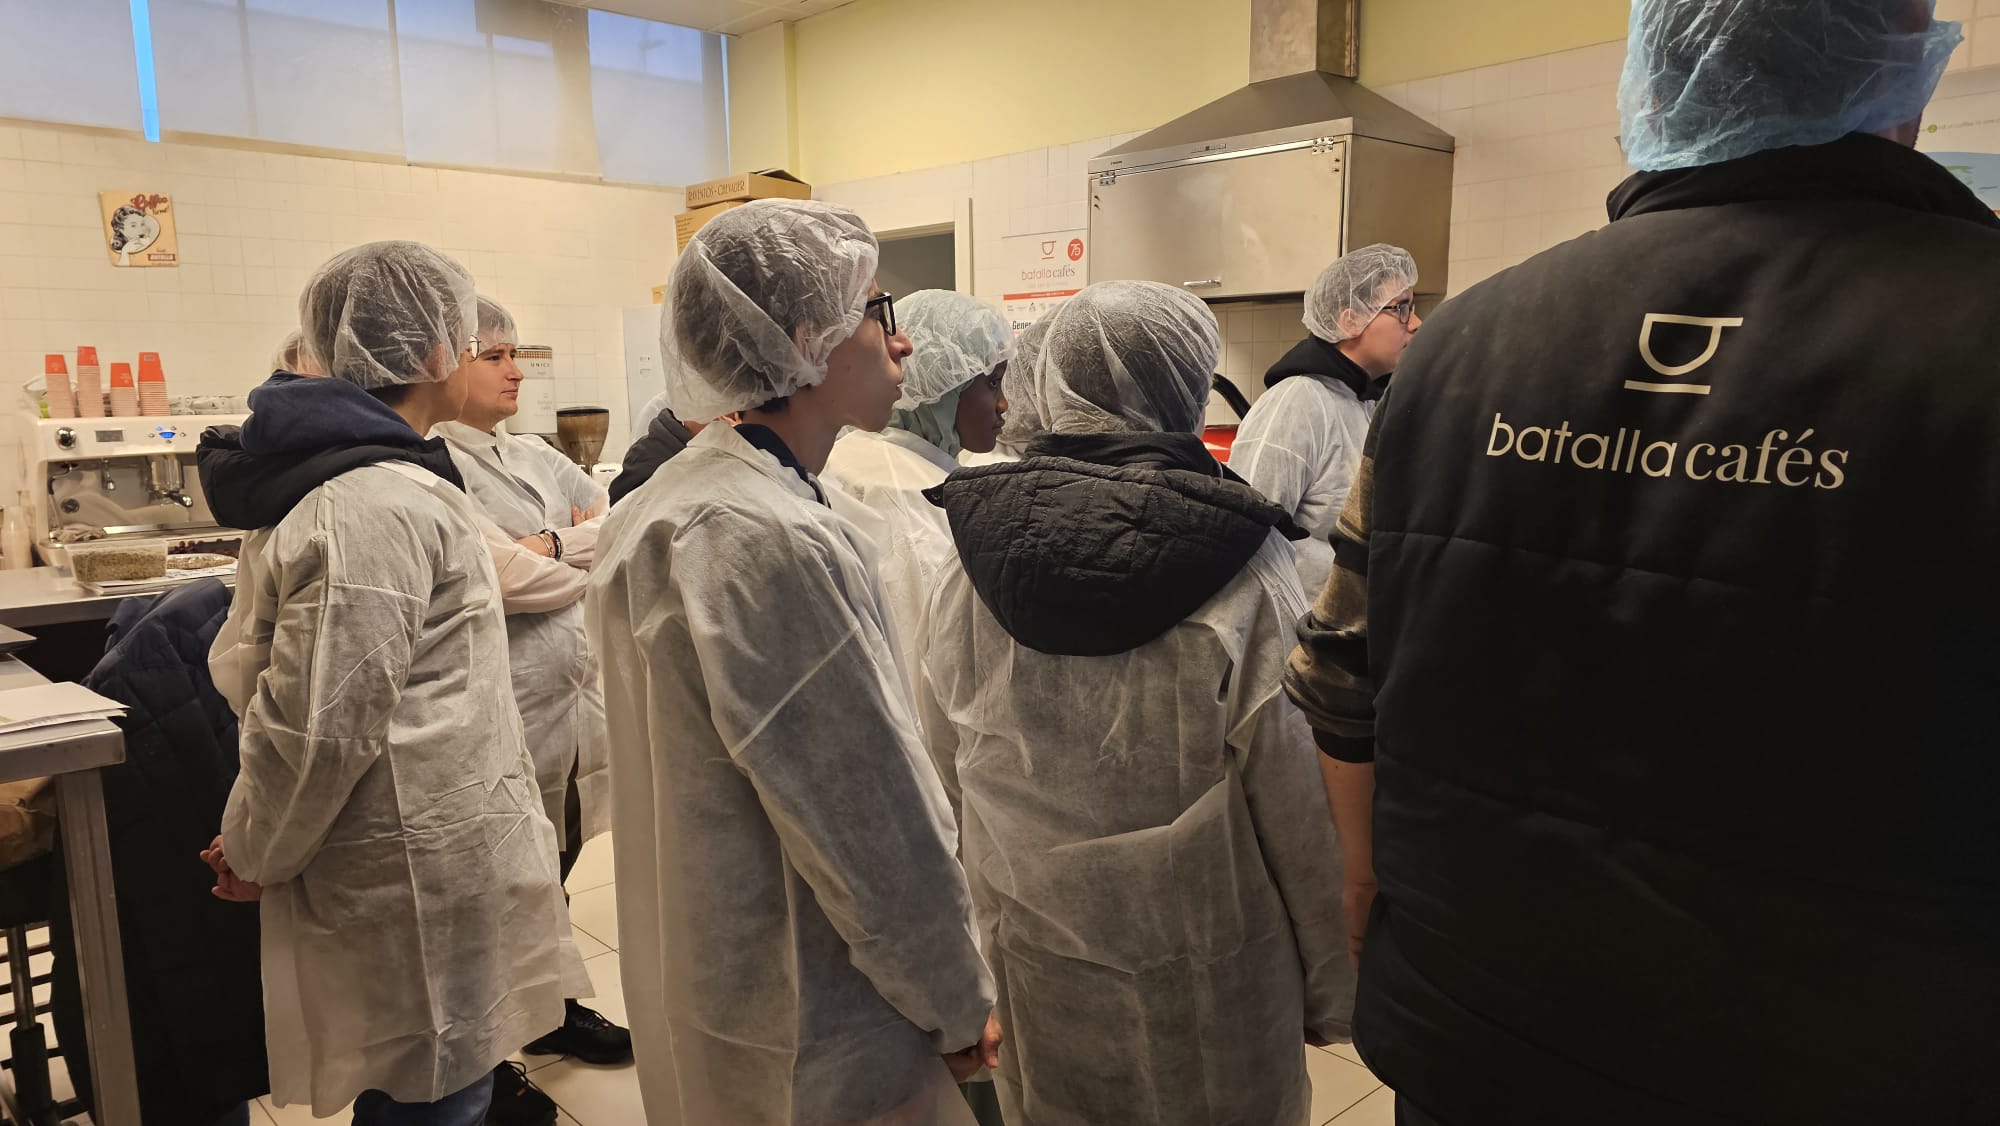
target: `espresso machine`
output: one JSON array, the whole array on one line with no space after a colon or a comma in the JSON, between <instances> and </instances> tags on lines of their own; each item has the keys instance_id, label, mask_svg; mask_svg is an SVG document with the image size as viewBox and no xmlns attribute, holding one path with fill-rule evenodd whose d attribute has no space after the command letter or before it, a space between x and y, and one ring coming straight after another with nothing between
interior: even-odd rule
<instances>
[{"instance_id":1,"label":"espresso machine","mask_svg":"<svg viewBox=\"0 0 2000 1126\"><path fill-rule=\"evenodd\" d=\"M194 454L202 432L210 426L242 424L245 414L45 419L23 413L16 418L32 512L31 532L36 553L45 564L66 565L66 546L73 543L127 540L167 540L171 551L204 551L235 555L242 534L218 525L201 490Z\"/></svg>"}]
</instances>

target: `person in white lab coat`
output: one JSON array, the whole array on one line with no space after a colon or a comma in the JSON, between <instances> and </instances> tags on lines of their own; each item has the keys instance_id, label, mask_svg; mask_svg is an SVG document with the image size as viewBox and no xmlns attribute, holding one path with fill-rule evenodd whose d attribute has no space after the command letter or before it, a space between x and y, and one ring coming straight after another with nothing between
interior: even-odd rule
<instances>
[{"instance_id":1,"label":"person in white lab coat","mask_svg":"<svg viewBox=\"0 0 2000 1126\"><path fill-rule=\"evenodd\" d=\"M263 979L273 1098L281 1105L307 1103L321 1117L354 1102L354 1123L474 1126L486 1116L496 1064L561 1021L564 997L589 993L562 904L554 830L545 814L508 682L507 630L478 516L444 443L421 436L463 407L474 318L473 281L461 266L421 243L372 243L336 255L308 282L300 302L306 348L328 378L278 373L251 394L251 414L241 429L210 430L198 454L204 489L220 521L245 530L234 604L210 655L215 685L241 717L241 765L216 843L206 855L224 898L261 899Z\"/></svg>"},{"instance_id":2,"label":"person in white lab coat","mask_svg":"<svg viewBox=\"0 0 2000 1126\"><path fill-rule=\"evenodd\" d=\"M898 321L915 349L903 365L903 392L889 424L879 431L851 430L836 442L825 466L827 479L886 520L888 537L881 545L881 582L890 628L912 672L924 606L946 570L957 565L944 512L922 495L959 466L954 457L961 449L983 454L993 449L1008 406L1000 387L1015 343L1003 315L978 298L950 291L924 290L897 300Z\"/></svg>"},{"instance_id":3,"label":"person in white lab coat","mask_svg":"<svg viewBox=\"0 0 2000 1126\"><path fill-rule=\"evenodd\" d=\"M1416 263L1404 249L1379 243L1353 251L1325 268L1306 297L1304 319L1309 335L1268 370L1265 393L1252 404L1230 453L1230 467L1291 516L1310 537L1294 545L1303 589L1309 599L1317 596L1333 570L1332 533L1354 482L1373 411L1407 345L1423 323L1415 311Z\"/></svg>"},{"instance_id":4,"label":"person in white lab coat","mask_svg":"<svg viewBox=\"0 0 2000 1126\"><path fill-rule=\"evenodd\" d=\"M853 212L814 201L756 201L716 218L696 235L675 265L662 328L672 406L679 417L704 421L741 409L741 426L709 426L608 516L587 601L587 622L606 677L623 978L631 1009L644 1109L653 1126L929 1126L970 1121L952 1082L997 1058L992 986L976 941L951 813L921 744L875 581L875 539L828 503L868 512L817 480L841 427L880 428L890 419L910 343L895 328L893 303L874 286L877 241Z\"/></svg>"},{"instance_id":5,"label":"person in white lab coat","mask_svg":"<svg viewBox=\"0 0 2000 1126\"><path fill-rule=\"evenodd\" d=\"M992 451L986 453L960 452L958 461L961 466L969 467L1021 460L1029 440L1046 430L1026 385L1033 372L1035 360L1054 313L1052 309L1016 335L1013 354L1002 380L1002 396L1007 408L1003 424Z\"/></svg>"},{"instance_id":6,"label":"person in white lab coat","mask_svg":"<svg viewBox=\"0 0 2000 1126\"><path fill-rule=\"evenodd\" d=\"M492 553L507 616L511 682L547 814L562 842L559 871L566 881L584 842L608 829L608 769L602 685L583 625L583 600L607 494L588 474L538 436L504 434L500 425L516 413L523 374L513 358L518 334L512 317L498 302L479 297L477 347L469 372L466 404L457 421L440 424L433 433L447 442L469 495L484 515L481 527ZM630 1033L571 998L562 1027L526 1046L527 1054L571 1056L601 1066L631 1060ZM496 1084L526 1082L518 1075L498 1075Z\"/></svg>"},{"instance_id":7,"label":"person in white lab coat","mask_svg":"<svg viewBox=\"0 0 2000 1126\"><path fill-rule=\"evenodd\" d=\"M958 470L939 488L963 566L949 572L929 610L919 698L924 736L963 821L963 851L1010 1041L997 1080L1008 1126L1310 1126L1304 1045L1347 1038L1355 977L1347 956L1338 849L1310 730L1280 689L1295 624L1306 608L1283 533L1286 515L1216 464L1199 435L1220 335L1211 312L1185 291L1151 282L1106 282L1086 288L1056 313L1037 362L1031 398L1049 425L1021 462Z\"/></svg>"}]
</instances>

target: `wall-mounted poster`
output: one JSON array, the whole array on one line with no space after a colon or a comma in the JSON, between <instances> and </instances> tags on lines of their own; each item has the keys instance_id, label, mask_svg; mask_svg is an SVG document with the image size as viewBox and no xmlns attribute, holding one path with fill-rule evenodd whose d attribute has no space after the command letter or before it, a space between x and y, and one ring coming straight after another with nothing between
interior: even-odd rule
<instances>
[{"instance_id":1,"label":"wall-mounted poster","mask_svg":"<svg viewBox=\"0 0 2000 1126\"><path fill-rule=\"evenodd\" d=\"M166 194L114 190L99 192L108 252L113 265L123 267L169 267L178 265L178 246L171 201Z\"/></svg>"},{"instance_id":2,"label":"wall-mounted poster","mask_svg":"<svg viewBox=\"0 0 2000 1126\"><path fill-rule=\"evenodd\" d=\"M1086 230L1065 230L1005 238L1002 245L1007 272L1006 291L1002 296L1003 311L1016 335L1049 310L1063 303L1085 286L1088 280Z\"/></svg>"}]
</instances>

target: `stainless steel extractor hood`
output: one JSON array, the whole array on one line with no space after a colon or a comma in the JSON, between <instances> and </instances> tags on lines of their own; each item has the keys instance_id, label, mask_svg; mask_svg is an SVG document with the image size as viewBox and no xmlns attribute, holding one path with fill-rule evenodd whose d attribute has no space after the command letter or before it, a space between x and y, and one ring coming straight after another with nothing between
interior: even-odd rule
<instances>
[{"instance_id":1,"label":"stainless steel extractor hood","mask_svg":"<svg viewBox=\"0 0 2000 1126\"><path fill-rule=\"evenodd\" d=\"M1377 242L1401 244L1417 257L1424 295L1445 292L1454 141L1448 134L1357 83L1357 0L1252 0L1251 84L1141 135L1091 161L1092 280L1139 278L1180 285L1210 300L1301 293L1325 265L1349 249Z\"/></svg>"}]
</instances>

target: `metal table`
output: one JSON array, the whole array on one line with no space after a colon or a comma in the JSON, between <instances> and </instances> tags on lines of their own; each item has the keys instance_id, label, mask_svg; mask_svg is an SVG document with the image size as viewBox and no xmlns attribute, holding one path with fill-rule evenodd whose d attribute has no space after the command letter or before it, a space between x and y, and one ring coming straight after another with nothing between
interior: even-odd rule
<instances>
[{"instance_id":1,"label":"metal table","mask_svg":"<svg viewBox=\"0 0 2000 1126\"><path fill-rule=\"evenodd\" d=\"M76 938L78 967L94 1083L93 1122L98 1126L141 1126L126 984L99 769L125 760L122 731L110 721L86 721L0 737L0 782L54 776ZM49 681L14 658L0 658L0 690L36 686ZM11 1085L0 1089L11 1104Z\"/></svg>"}]
</instances>

